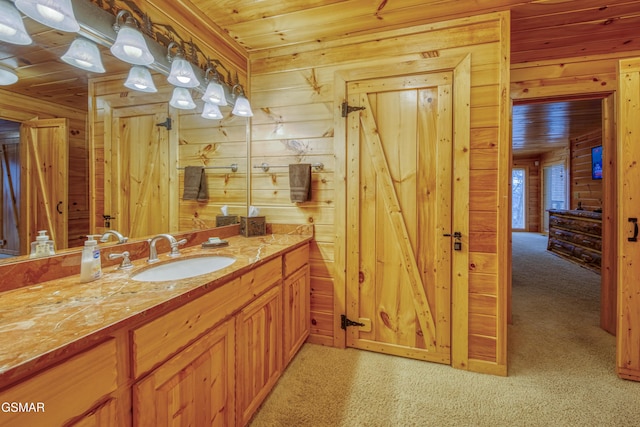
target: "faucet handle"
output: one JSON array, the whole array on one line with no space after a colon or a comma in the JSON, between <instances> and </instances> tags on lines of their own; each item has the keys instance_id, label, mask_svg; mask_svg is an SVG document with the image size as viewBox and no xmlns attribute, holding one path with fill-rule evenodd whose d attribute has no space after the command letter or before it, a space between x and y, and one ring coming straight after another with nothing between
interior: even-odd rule
<instances>
[{"instance_id":1,"label":"faucet handle","mask_svg":"<svg viewBox=\"0 0 640 427\"><path fill-rule=\"evenodd\" d=\"M171 251L169 255L169 256L173 257L178 256L180 255L178 247L183 245L187 243L187 239L182 239L178 241L176 241L171 244Z\"/></svg>"},{"instance_id":2,"label":"faucet handle","mask_svg":"<svg viewBox=\"0 0 640 427\"><path fill-rule=\"evenodd\" d=\"M113 253L109 254L108 258L111 260L121 258L123 259L121 263L117 268L118 269L129 269L133 267L133 266L130 260L130 254L127 250L122 253Z\"/></svg>"}]
</instances>

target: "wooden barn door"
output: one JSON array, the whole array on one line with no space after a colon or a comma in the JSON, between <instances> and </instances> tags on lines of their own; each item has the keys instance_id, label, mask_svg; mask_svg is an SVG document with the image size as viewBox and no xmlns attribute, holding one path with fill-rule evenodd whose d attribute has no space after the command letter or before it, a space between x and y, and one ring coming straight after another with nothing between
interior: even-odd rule
<instances>
[{"instance_id":1,"label":"wooden barn door","mask_svg":"<svg viewBox=\"0 0 640 427\"><path fill-rule=\"evenodd\" d=\"M166 128L156 124L165 122L168 115L167 103L160 104L130 107L113 108L112 133L109 143L105 147L105 157L109 163L105 169L105 214L115 218L111 223L111 227L130 237L139 237L172 231L169 224L170 160L170 153L168 133Z\"/></svg>"},{"instance_id":2,"label":"wooden barn door","mask_svg":"<svg viewBox=\"0 0 640 427\"><path fill-rule=\"evenodd\" d=\"M2 172L0 179L2 183L2 193L0 197L2 200L2 205L1 222L2 226L0 238L2 242L0 246L0 253L10 255L21 255L21 247L19 235L20 223L20 207L19 203L20 199L20 149L19 138L13 143L4 143L0 151L1 153L0 168Z\"/></svg>"},{"instance_id":3,"label":"wooden barn door","mask_svg":"<svg viewBox=\"0 0 640 427\"><path fill-rule=\"evenodd\" d=\"M352 237L358 239L357 252L349 255L359 259L358 283L347 283L347 317L363 326L347 327L347 346L442 363L451 364L451 257L453 248L452 211L453 73L449 71L348 82L347 91L348 105L365 109L349 115L347 143L350 168L357 168L358 182L349 182L347 220Z\"/></svg>"},{"instance_id":4,"label":"wooden barn door","mask_svg":"<svg viewBox=\"0 0 640 427\"><path fill-rule=\"evenodd\" d=\"M56 250L66 248L68 244L68 146L67 119L45 119L23 122L21 129L21 152L20 157L22 162L21 181L21 199L20 240L24 246L20 251L27 255L30 249L29 243L35 240L39 230L47 230L49 236L55 243Z\"/></svg>"}]
</instances>

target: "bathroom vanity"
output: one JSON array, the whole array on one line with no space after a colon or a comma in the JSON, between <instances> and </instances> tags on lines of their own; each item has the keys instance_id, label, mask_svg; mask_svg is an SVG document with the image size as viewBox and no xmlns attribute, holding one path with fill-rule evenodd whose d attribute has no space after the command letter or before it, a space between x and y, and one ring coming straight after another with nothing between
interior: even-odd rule
<instances>
[{"instance_id":1,"label":"bathroom vanity","mask_svg":"<svg viewBox=\"0 0 640 427\"><path fill-rule=\"evenodd\" d=\"M78 274L1 293L0 325L0 402L33 403L33 412L0 412L0 426L65 425L161 426L168 425L246 425L309 334L309 245L312 235L291 233L248 238L237 236L227 238L229 246L213 250L196 245L181 250L181 258L217 254L236 258L234 263L215 272L179 280L143 282L131 279L136 272L148 268L144 259L135 260L132 271L116 270L115 266L105 267L103 277L91 283L80 283ZM161 262L170 262L165 254L160 254ZM40 404L45 411L37 411Z\"/></svg>"}]
</instances>

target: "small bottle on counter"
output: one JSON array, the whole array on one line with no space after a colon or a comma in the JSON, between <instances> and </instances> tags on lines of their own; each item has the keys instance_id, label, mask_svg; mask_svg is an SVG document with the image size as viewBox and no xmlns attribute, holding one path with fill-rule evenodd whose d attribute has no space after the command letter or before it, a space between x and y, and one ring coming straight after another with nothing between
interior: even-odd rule
<instances>
[{"instance_id":1,"label":"small bottle on counter","mask_svg":"<svg viewBox=\"0 0 640 427\"><path fill-rule=\"evenodd\" d=\"M54 242L49 237L46 230L38 231L38 236L36 236L36 241L31 243L31 249L30 258L36 258L49 256L55 254L54 246Z\"/></svg>"},{"instance_id":2,"label":"small bottle on counter","mask_svg":"<svg viewBox=\"0 0 640 427\"><path fill-rule=\"evenodd\" d=\"M101 267L101 259L100 250L97 245L96 237L100 237L100 235L87 235L88 240L85 242L81 258L81 266L80 279L81 283L89 282L100 278L102 274Z\"/></svg>"}]
</instances>

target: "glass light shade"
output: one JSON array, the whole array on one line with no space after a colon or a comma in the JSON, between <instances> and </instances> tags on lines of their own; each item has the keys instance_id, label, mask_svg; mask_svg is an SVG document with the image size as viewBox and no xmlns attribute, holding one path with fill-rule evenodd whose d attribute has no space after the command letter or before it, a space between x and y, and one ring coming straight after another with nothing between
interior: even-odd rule
<instances>
[{"instance_id":1,"label":"glass light shade","mask_svg":"<svg viewBox=\"0 0 640 427\"><path fill-rule=\"evenodd\" d=\"M239 95L235 101L235 105L232 111L233 115L244 117L252 117L253 115L248 99L243 95Z\"/></svg>"},{"instance_id":2,"label":"glass light shade","mask_svg":"<svg viewBox=\"0 0 640 427\"><path fill-rule=\"evenodd\" d=\"M74 16L71 0L15 0L15 6L26 15L38 22L52 28L67 32L78 32L80 27Z\"/></svg>"},{"instance_id":3,"label":"glass light shade","mask_svg":"<svg viewBox=\"0 0 640 427\"><path fill-rule=\"evenodd\" d=\"M65 62L76 67L92 72L99 73L104 73L105 69L103 66L100 52L96 44L84 38L76 38L72 43L67 52L60 58Z\"/></svg>"},{"instance_id":4,"label":"glass light shade","mask_svg":"<svg viewBox=\"0 0 640 427\"><path fill-rule=\"evenodd\" d=\"M181 57L173 57L171 68L167 81L175 86L189 88L198 87L200 83L194 72L190 63Z\"/></svg>"},{"instance_id":5,"label":"glass light shade","mask_svg":"<svg viewBox=\"0 0 640 427\"><path fill-rule=\"evenodd\" d=\"M0 85L9 85L13 84L18 81L18 76L11 70L7 68L0 66Z\"/></svg>"},{"instance_id":6,"label":"glass light shade","mask_svg":"<svg viewBox=\"0 0 640 427\"><path fill-rule=\"evenodd\" d=\"M206 119L221 119L224 117L223 116L218 106L218 105L213 104L206 102L204 104L204 108L202 113L201 116L202 117Z\"/></svg>"},{"instance_id":7,"label":"glass light shade","mask_svg":"<svg viewBox=\"0 0 640 427\"><path fill-rule=\"evenodd\" d=\"M143 92L152 93L158 92L153 81L151 74L147 68L143 66L135 65L131 68L128 77L124 84L124 86L130 89Z\"/></svg>"},{"instance_id":8,"label":"glass light shade","mask_svg":"<svg viewBox=\"0 0 640 427\"><path fill-rule=\"evenodd\" d=\"M219 83L214 81L210 81L208 85L204 94L201 99L207 103L211 103L220 106L226 106L227 104L223 86Z\"/></svg>"},{"instance_id":9,"label":"glass light shade","mask_svg":"<svg viewBox=\"0 0 640 427\"><path fill-rule=\"evenodd\" d=\"M0 0L0 41L6 42L11 44L26 45L30 44L33 41L26 31L24 25L22 18L19 12L9 1L4 0Z\"/></svg>"},{"instance_id":10,"label":"glass light shade","mask_svg":"<svg viewBox=\"0 0 640 427\"><path fill-rule=\"evenodd\" d=\"M154 62L154 58L149 50L145 40L141 32L131 26L128 24L121 26L117 33L116 40L110 49L113 55L125 62L135 65L149 65Z\"/></svg>"},{"instance_id":11,"label":"glass light shade","mask_svg":"<svg viewBox=\"0 0 640 427\"><path fill-rule=\"evenodd\" d=\"M188 89L181 87L176 87L173 91L172 97L169 103L172 107L179 109L194 109L196 106L190 94Z\"/></svg>"}]
</instances>

